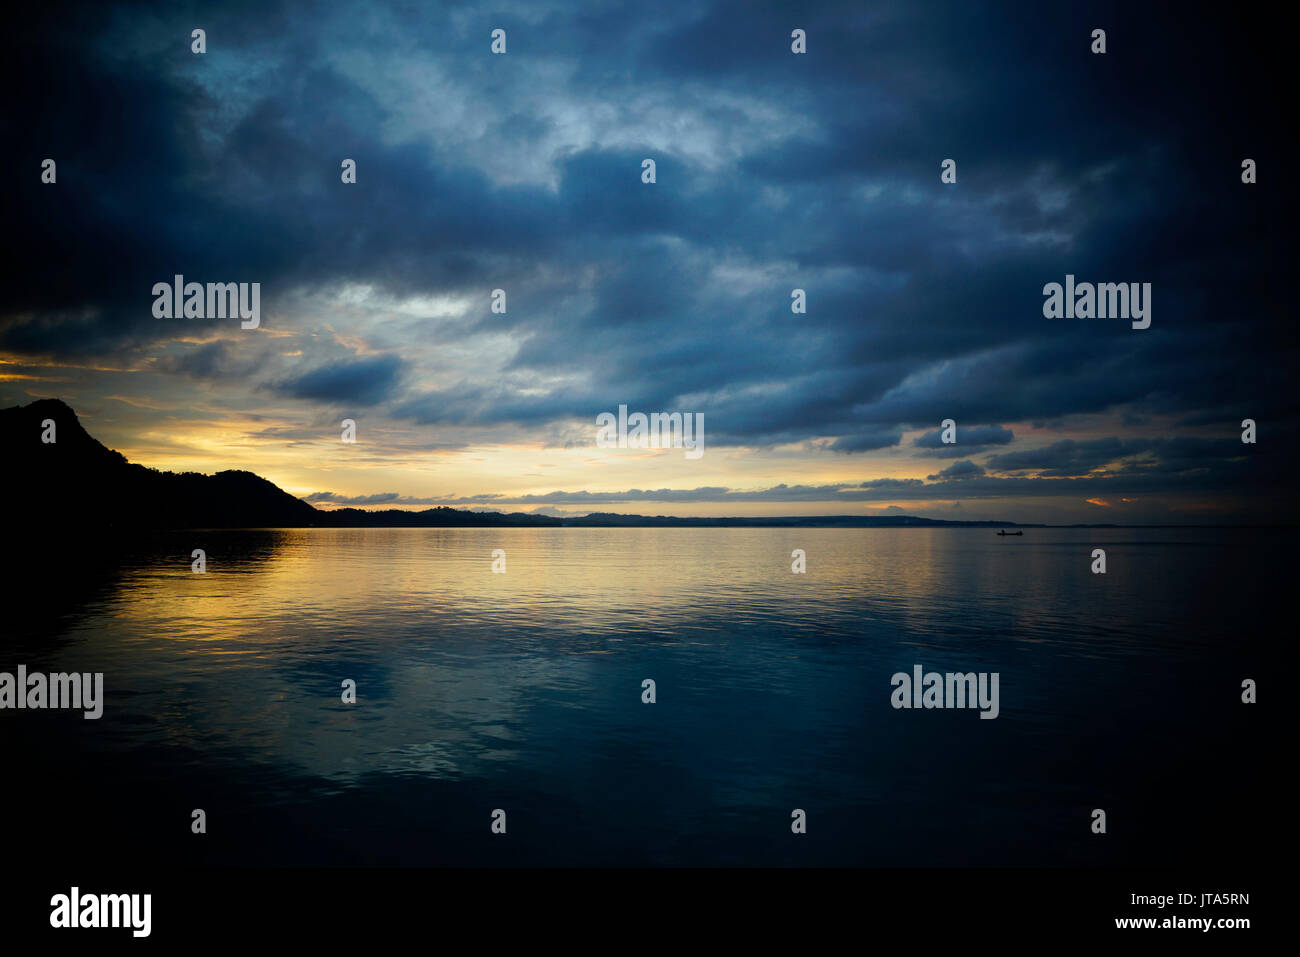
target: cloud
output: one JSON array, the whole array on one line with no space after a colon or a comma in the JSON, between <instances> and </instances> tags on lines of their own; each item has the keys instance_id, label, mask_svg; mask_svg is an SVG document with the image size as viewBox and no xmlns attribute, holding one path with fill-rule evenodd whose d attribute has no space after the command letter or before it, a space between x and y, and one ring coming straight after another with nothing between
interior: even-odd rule
<instances>
[{"instance_id":1,"label":"cloud","mask_svg":"<svg viewBox=\"0 0 1300 957\"><path fill-rule=\"evenodd\" d=\"M943 430L937 429L922 434L914 440L913 445L924 450L918 455L934 457L955 457L995 445L1004 445L1010 443L1014 437L1012 430L998 426L976 426L970 427L956 426L955 431L956 443L946 444L942 442Z\"/></svg>"},{"instance_id":2,"label":"cloud","mask_svg":"<svg viewBox=\"0 0 1300 957\"><path fill-rule=\"evenodd\" d=\"M19 243L6 264L21 281L0 284L0 352L24 360L147 370L137 389L181 396L203 379L205 411L246 409L258 389L318 407L365 406L388 428L437 427L439 447L456 447L492 429L502 441L533 442L618 407L703 412L710 448L802 445L812 454L849 453L855 466L947 416L960 422L956 447L922 434L909 455L960 459L997 448L969 489L996 477L1080 478L1117 462L1151 494L1251 472L1198 434L1252 415L1278 447L1296 447L1300 401L1293 398L1286 270L1269 268L1289 238L1285 221L1259 212L1279 205L1284 178L1240 188L1201 135L1284 156L1270 71L1275 37L1254 36L1248 19L1189 18L1181 44L1167 44L1167 19L1154 9L1125 11L1125 43L1144 57L1090 57L1077 12L1062 6L826 2L800 11L811 52L791 55L787 8L729 0L517 8L508 58L487 55L482 25L495 8L471 3L449 13L429 6L285 1L204 11L220 50L197 58L149 4L35 6L5 29L0 56L14 169L36 171L47 154L60 163L56 187L22 174L0 196L0 215ZM1152 281L1153 327L1044 319L1041 287L1070 273L1092 281ZM237 321L154 319L150 288L178 272L195 281L260 281L263 327L240 333ZM1034 421L1047 430L1087 417L1116 436L1031 449L1005 425ZM957 158L958 185L939 183L939 161ZM342 156L358 161L357 184L339 182ZM809 313L790 313L790 289L807 290ZM491 289L508 290L507 314L488 311ZM640 183L641 159L657 160L658 183ZM1141 430L1185 432L1153 444ZM1222 51L1189 62L1183 49Z\"/></svg>"},{"instance_id":3,"label":"cloud","mask_svg":"<svg viewBox=\"0 0 1300 957\"><path fill-rule=\"evenodd\" d=\"M364 495L343 495L325 491L304 496L303 500L311 504L331 504L351 506L382 505L398 504L401 497L397 492L379 493Z\"/></svg>"},{"instance_id":4,"label":"cloud","mask_svg":"<svg viewBox=\"0 0 1300 957\"><path fill-rule=\"evenodd\" d=\"M371 358L340 362L318 368L295 378L280 383L277 387L281 393L295 398L319 400L334 403L348 403L362 405L372 405L382 401L394 393L406 365L398 356L384 355Z\"/></svg>"},{"instance_id":5,"label":"cloud","mask_svg":"<svg viewBox=\"0 0 1300 957\"><path fill-rule=\"evenodd\" d=\"M1085 475L1109 463L1146 452L1153 448L1153 442L1147 439L1127 440L1116 437L1083 441L1067 439L1034 449L1029 449L994 455L985 461L986 468L993 472L1039 471L1043 476L1054 477Z\"/></svg>"},{"instance_id":6,"label":"cloud","mask_svg":"<svg viewBox=\"0 0 1300 957\"><path fill-rule=\"evenodd\" d=\"M159 358L153 367L155 371L184 376L189 378L208 380L247 375L253 372L258 365L254 359L239 354L239 350L228 340L219 339L198 344L190 348L185 348L185 344L178 344L177 351Z\"/></svg>"},{"instance_id":7,"label":"cloud","mask_svg":"<svg viewBox=\"0 0 1300 957\"><path fill-rule=\"evenodd\" d=\"M829 448L833 451L849 453L868 451L895 446L901 441L901 431L895 430L882 430L878 431L854 434L837 439L830 444Z\"/></svg>"},{"instance_id":8,"label":"cloud","mask_svg":"<svg viewBox=\"0 0 1300 957\"><path fill-rule=\"evenodd\" d=\"M928 481L960 481L985 476L985 469L970 460L961 460L942 470L938 473L927 477Z\"/></svg>"},{"instance_id":9,"label":"cloud","mask_svg":"<svg viewBox=\"0 0 1300 957\"><path fill-rule=\"evenodd\" d=\"M1173 438L1132 438L1110 437L1092 440L1061 440L1041 447L1004 453L989 457L984 464L991 472L1014 472L1037 471L1040 477L1066 477L1087 475L1109 466L1120 472L1175 473L1188 470L1204 471L1220 467L1232 460L1241 460L1248 452L1235 432L1220 438L1201 436L1184 436Z\"/></svg>"}]
</instances>

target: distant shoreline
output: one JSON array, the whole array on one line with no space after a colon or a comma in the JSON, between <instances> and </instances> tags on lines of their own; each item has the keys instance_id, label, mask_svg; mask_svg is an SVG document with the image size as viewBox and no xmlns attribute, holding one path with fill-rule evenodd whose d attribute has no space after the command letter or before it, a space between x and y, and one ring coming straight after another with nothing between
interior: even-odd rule
<instances>
[{"instance_id":1,"label":"distant shoreline","mask_svg":"<svg viewBox=\"0 0 1300 957\"><path fill-rule=\"evenodd\" d=\"M846 516L817 519L760 518L752 519L728 518L667 518L636 516L624 521L593 520L582 518L539 521L531 517L521 520L499 513L470 513L487 515L497 519L485 521L392 521L247 525L137 526L97 525L84 530L140 535L189 531L257 531L319 529L325 530L368 529L378 530L432 528L496 529L507 528L539 529L566 528L679 528L868 529L955 529L988 530L1007 529L1052 531L1074 529L1121 530L1167 530L1292 529L1294 525L1195 524L1181 525L1157 525L1086 523L1053 525L1006 522L952 522L918 519L904 522L888 523ZM71 526L61 525L60 530L71 530Z\"/></svg>"},{"instance_id":2,"label":"distant shoreline","mask_svg":"<svg viewBox=\"0 0 1300 957\"><path fill-rule=\"evenodd\" d=\"M8 505L7 526L11 534L26 529L42 535L53 530L102 531L120 534L210 529L367 528L539 528L572 527L631 528L967 528L979 529L1106 528L1290 528L1294 525L1222 524L1123 525L1112 523L1054 524L936 519L905 515L850 515L691 517L590 512L584 515L562 516L522 512L472 511L444 506L413 510L391 508L371 510L345 506L324 511L251 472L231 469L211 475L166 472L133 464L89 435L66 402L43 398L28 405L0 410L0 443L12 452L6 469L0 472L0 492ZM58 424L58 442L46 444L38 440L47 419Z\"/></svg>"}]
</instances>

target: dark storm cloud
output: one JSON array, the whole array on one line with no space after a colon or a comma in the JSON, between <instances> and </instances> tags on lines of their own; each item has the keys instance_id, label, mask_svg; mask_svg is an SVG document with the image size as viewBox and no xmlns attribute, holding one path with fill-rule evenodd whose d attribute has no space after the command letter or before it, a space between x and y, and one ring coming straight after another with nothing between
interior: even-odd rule
<instances>
[{"instance_id":1,"label":"dark storm cloud","mask_svg":"<svg viewBox=\"0 0 1300 957\"><path fill-rule=\"evenodd\" d=\"M1242 461L1255 454L1251 448L1242 444L1236 433L1218 439L1206 437L1183 437L1164 439L1110 437L1096 440L1062 440L1040 448L1003 453L989 457L984 464L990 472L1036 471L1043 477L1062 477L1083 476L1114 463L1122 463L1122 468L1132 471L1148 471L1170 473L1211 468L1229 460Z\"/></svg>"},{"instance_id":2,"label":"dark storm cloud","mask_svg":"<svg viewBox=\"0 0 1300 957\"><path fill-rule=\"evenodd\" d=\"M397 356L377 356L371 358L342 362L318 368L278 385L279 392L297 398L370 405L381 401L393 394L406 364Z\"/></svg>"},{"instance_id":3,"label":"dark storm cloud","mask_svg":"<svg viewBox=\"0 0 1300 957\"><path fill-rule=\"evenodd\" d=\"M840 438L832 442L828 447L833 451L850 453L876 450L897 445L901 439L901 432L885 430L871 433L860 433Z\"/></svg>"},{"instance_id":4,"label":"dark storm cloud","mask_svg":"<svg viewBox=\"0 0 1300 957\"><path fill-rule=\"evenodd\" d=\"M199 344L175 355L163 356L154 366L155 371L181 375L196 379L218 379L228 376L243 376L253 372L256 367L255 361L238 356L235 349L228 340L217 340Z\"/></svg>"},{"instance_id":5,"label":"dark storm cloud","mask_svg":"<svg viewBox=\"0 0 1300 957\"><path fill-rule=\"evenodd\" d=\"M1012 430L997 426L980 426L966 427L956 426L955 431L956 442L949 444L943 444L943 429L930 430L914 439L913 445L924 450L918 455L934 457L955 457L995 445L1004 445L1010 443L1014 437Z\"/></svg>"},{"instance_id":6,"label":"dark storm cloud","mask_svg":"<svg viewBox=\"0 0 1300 957\"><path fill-rule=\"evenodd\" d=\"M932 482L951 481L960 481L980 477L985 474L985 469L970 460L961 460L935 474L927 476L927 480Z\"/></svg>"},{"instance_id":7,"label":"dark storm cloud","mask_svg":"<svg viewBox=\"0 0 1300 957\"><path fill-rule=\"evenodd\" d=\"M553 9L511 25L508 57L486 54L491 8L454 17L441 8L248 4L224 8L97 4L13 25L0 60L11 173L0 207L15 244L7 265L17 279L0 287L0 347L22 355L109 355L196 333L194 321L153 319L150 286L179 272L196 281L261 281L267 329L294 293L364 283L394 298L511 289L508 315L465 319L463 332L509 331L514 349L503 375L487 381L472 367L432 388L403 375L400 360L314 355L315 368L268 367L267 380L302 401L374 403L417 424L539 426L628 406L704 412L713 444L763 446L825 438L834 452L891 448L905 428L933 428L945 418L993 424L1104 413L1231 429L1246 415L1270 420L1272 437L1291 446L1300 412L1290 385L1296 338L1287 309L1282 128L1268 105L1271 57L1240 18L1165 15L1123 4L1081 9L1018 5L690 3ZM1086 281L1151 281L1153 326L1141 333L1123 323L1043 319L1041 287L1069 272ZM1121 438L994 455L987 470L1079 476L1134 448ZM242 375L224 346L210 343L159 362L159 370L206 378ZM1011 441L1010 429L990 424L969 429L952 453L923 435L919 454L945 457ZM1147 467L1194 466L1203 448L1147 447ZM1243 188L1237 172L1245 154L1263 163L1259 184ZM1108 28L1110 53L1091 56L1087 39L1096 24ZM189 29L205 23L210 53L189 53ZM465 109L459 124L421 135L442 111ZM939 160L958 159L958 185L939 184ZM341 157L358 160L357 186L338 183ZM37 180L45 155L60 163L56 187ZM792 27L808 30L809 54L789 54ZM808 314L789 312L793 287L808 290ZM643 157L657 159L657 184L639 182ZM1211 470L1233 461L1207 452Z\"/></svg>"}]
</instances>

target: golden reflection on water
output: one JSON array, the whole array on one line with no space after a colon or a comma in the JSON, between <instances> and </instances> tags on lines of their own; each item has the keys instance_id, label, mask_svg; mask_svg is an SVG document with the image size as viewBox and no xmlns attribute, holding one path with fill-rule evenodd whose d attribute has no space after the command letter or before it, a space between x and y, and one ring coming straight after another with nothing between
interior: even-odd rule
<instances>
[{"instance_id":1,"label":"golden reflection on water","mask_svg":"<svg viewBox=\"0 0 1300 957\"><path fill-rule=\"evenodd\" d=\"M529 761L543 760L552 744L529 730L538 704L576 719L597 700L610 721L609 668L628 669L655 647L698 648L700 667L717 668L734 688L788 659L818 670L902 654L926 662L965 646L971 658L1041 641L1079 642L1081 654L1099 653L1075 620L1088 608L1089 628L1122 633L1142 586L1141 577L1116 575L1102 582L1088 572L1087 548L1104 537L1121 565L1133 530L1029 530L1023 538L998 539L994 529L319 529L185 533L160 554L124 565L118 585L78 616L55 655L61 668L104 671L109 706L118 720L105 723L107 741L124 749L152 741L185 746L197 754L233 748L243 757L345 783L368 771L455 776L518 757L527 740ZM341 681L357 681L358 704L340 702ZM206 574L191 572L191 549L206 549ZM807 574L791 573L794 549L807 552ZM506 573L492 573L494 549L505 549Z\"/></svg>"}]
</instances>

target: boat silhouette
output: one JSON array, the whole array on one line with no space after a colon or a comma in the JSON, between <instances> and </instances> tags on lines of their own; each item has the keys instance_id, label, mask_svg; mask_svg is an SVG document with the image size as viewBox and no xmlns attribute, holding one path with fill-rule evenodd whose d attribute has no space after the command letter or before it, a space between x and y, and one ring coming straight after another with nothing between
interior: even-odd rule
<instances>
[{"instance_id":1,"label":"boat silhouette","mask_svg":"<svg viewBox=\"0 0 1300 957\"><path fill-rule=\"evenodd\" d=\"M1024 534L1022 530L1012 532L1008 532L1004 530L1000 530L996 535L1003 536L1021 536Z\"/></svg>"}]
</instances>

